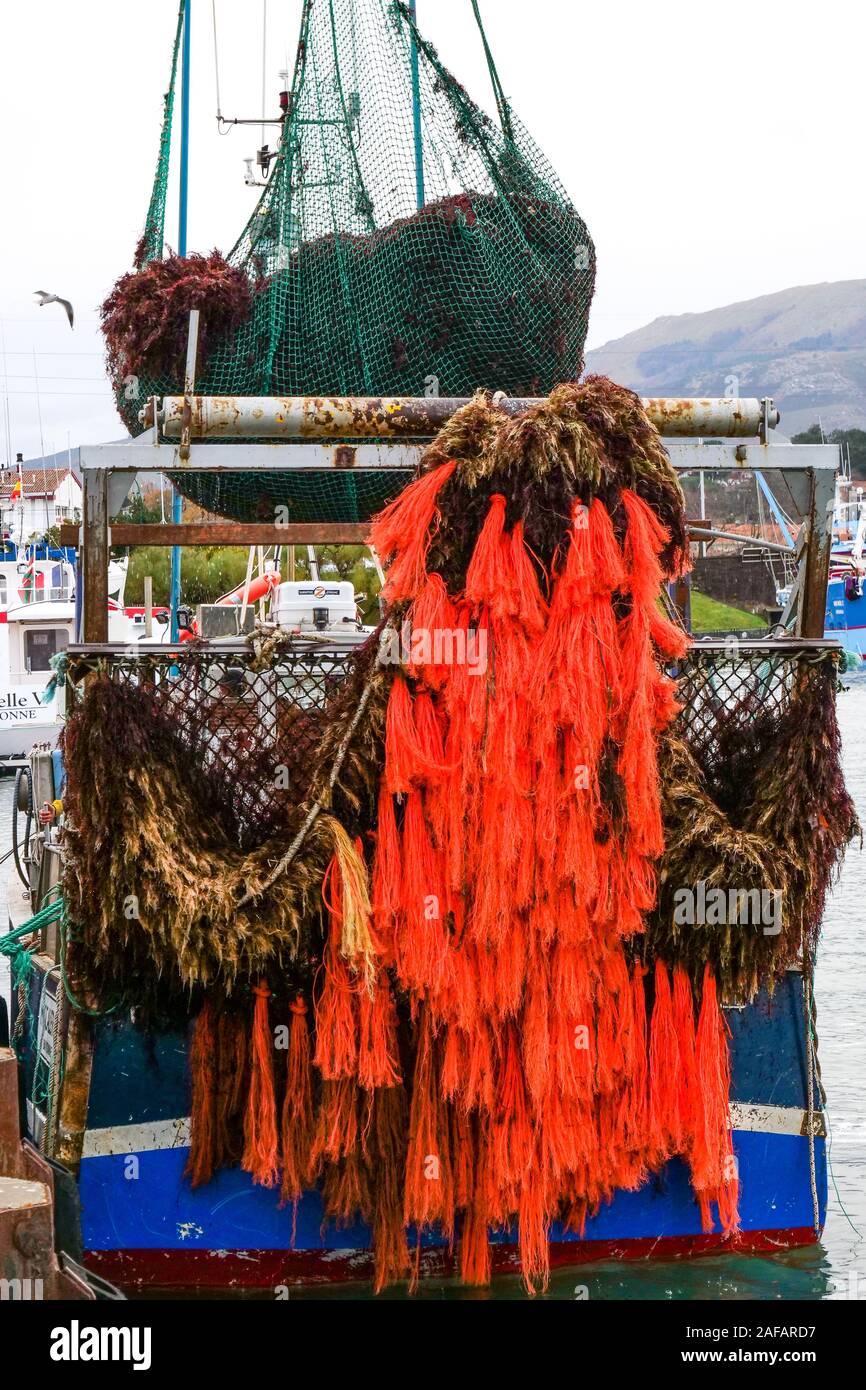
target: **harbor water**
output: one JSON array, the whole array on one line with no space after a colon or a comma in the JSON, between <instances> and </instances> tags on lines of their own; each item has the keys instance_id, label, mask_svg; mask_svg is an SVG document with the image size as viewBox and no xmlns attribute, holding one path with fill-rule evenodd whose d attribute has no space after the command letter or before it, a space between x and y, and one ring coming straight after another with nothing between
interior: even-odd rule
<instances>
[{"instance_id":1,"label":"harbor water","mask_svg":"<svg viewBox=\"0 0 866 1390\"><path fill-rule=\"evenodd\" d=\"M692 1260L595 1263L553 1273L547 1297L557 1300L783 1300L866 1299L866 1120L863 1103L863 1080L866 1073L866 934L863 929L863 912L866 901L866 855L855 842L849 849L839 882L829 898L816 971L817 1027L822 1078L827 1092L830 1182L827 1225L820 1245L771 1255L718 1255ZM866 676L845 677L846 690L839 696L839 716L843 737L845 774L862 822L866 825ZM426 1281L413 1297L425 1299L506 1299L526 1297L519 1279L498 1278L489 1290L463 1289L448 1281ZM11 847L12 777L0 778L0 855ZM355 1299L366 1294L355 1284L293 1291L292 1301L310 1298ZM9 860L0 871L0 908L5 925L5 893L19 891ZM397 1299L407 1296L399 1287L379 1297Z\"/></svg>"}]
</instances>

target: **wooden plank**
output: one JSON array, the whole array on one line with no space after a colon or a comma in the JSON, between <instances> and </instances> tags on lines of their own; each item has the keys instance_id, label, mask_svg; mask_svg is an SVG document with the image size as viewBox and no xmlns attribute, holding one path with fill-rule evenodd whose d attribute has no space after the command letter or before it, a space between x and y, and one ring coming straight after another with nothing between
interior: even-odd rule
<instances>
[{"instance_id":1,"label":"wooden plank","mask_svg":"<svg viewBox=\"0 0 866 1390\"><path fill-rule=\"evenodd\" d=\"M65 1050L65 1066L59 1100L59 1111L54 1156L76 1176L79 1170L86 1129L93 1058L94 1035L91 1017L70 1008ZM88 1007L95 1007L96 1000L85 1000Z\"/></svg>"},{"instance_id":2,"label":"wooden plank","mask_svg":"<svg viewBox=\"0 0 866 1390\"><path fill-rule=\"evenodd\" d=\"M323 544L365 544L369 535L370 523L299 523L282 525L226 522L168 524L156 523L126 523L112 524L110 533L112 546L169 546L176 544L187 546L257 546ZM64 522L60 529L60 545L76 548L80 541L80 528L74 523ZM688 523L689 529L705 529L709 524L697 519Z\"/></svg>"},{"instance_id":3,"label":"wooden plank","mask_svg":"<svg viewBox=\"0 0 866 1390\"><path fill-rule=\"evenodd\" d=\"M832 493L827 481L812 471L810 475L810 503L807 521L803 575L798 614L797 635L807 638L823 638L825 628L828 578L832 543Z\"/></svg>"},{"instance_id":4,"label":"wooden plank","mask_svg":"<svg viewBox=\"0 0 866 1390\"><path fill-rule=\"evenodd\" d=\"M83 502L83 596L82 635L85 642L106 642L108 638L108 571L109 555L108 532L107 479L104 472L93 470L84 473Z\"/></svg>"},{"instance_id":5,"label":"wooden plank","mask_svg":"<svg viewBox=\"0 0 866 1390\"><path fill-rule=\"evenodd\" d=\"M157 523L111 524L111 546L258 546L318 544L364 544L369 534L370 523L300 523L283 525L256 523L228 522L165 524ZM80 540L79 527L72 523L63 523L60 528L61 546L78 547Z\"/></svg>"}]
</instances>

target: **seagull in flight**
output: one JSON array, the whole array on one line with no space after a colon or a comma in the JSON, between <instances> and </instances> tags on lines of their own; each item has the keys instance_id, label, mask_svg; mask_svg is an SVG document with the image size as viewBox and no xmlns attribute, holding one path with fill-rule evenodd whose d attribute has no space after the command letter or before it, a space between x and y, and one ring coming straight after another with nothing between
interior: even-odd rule
<instances>
[{"instance_id":1,"label":"seagull in flight","mask_svg":"<svg viewBox=\"0 0 866 1390\"><path fill-rule=\"evenodd\" d=\"M71 329L74 325L74 313L72 304L67 300L54 294L39 290L34 292L38 301L39 307L43 307L49 304L56 303L64 307Z\"/></svg>"}]
</instances>

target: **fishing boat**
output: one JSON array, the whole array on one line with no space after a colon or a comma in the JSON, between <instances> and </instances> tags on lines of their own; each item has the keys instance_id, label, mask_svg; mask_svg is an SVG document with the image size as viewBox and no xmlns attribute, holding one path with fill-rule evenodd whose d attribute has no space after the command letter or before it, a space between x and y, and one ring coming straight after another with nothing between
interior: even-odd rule
<instances>
[{"instance_id":1,"label":"fishing boat","mask_svg":"<svg viewBox=\"0 0 866 1390\"><path fill-rule=\"evenodd\" d=\"M833 518L833 546L831 554L827 599L826 635L840 641L851 659L851 664L855 669L866 655L866 611L863 601L866 560L864 553L866 538L866 503L862 490L843 474L837 481Z\"/></svg>"},{"instance_id":2,"label":"fishing boat","mask_svg":"<svg viewBox=\"0 0 866 1390\"><path fill-rule=\"evenodd\" d=\"M173 349L139 367L140 401L117 389L135 437L79 451L85 493L82 618L64 670L71 719L63 759L34 755L29 802L45 811L28 853L29 903L2 944L20 984L7 1009L28 1102L24 1140L70 1173L78 1209L71 1252L87 1271L126 1291L289 1291L291 1285L452 1273L471 1284L519 1268L529 1289L543 1288L550 1265L805 1247L821 1239L827 1196L825 1136L815 1028L814 945L827 879L854 825L838 765L832 702L840 645L823 637L836 446L774 443L778 414L769 399L643 400L599 380L577 385L595 258L587 231L536 152L527 153L489 56L501 129L480 114L419 32L412 5L321 6L306 0L295 74L280 94L280 155L260 152L266 187L238 251L254 291L231 305L222 345L198 362L199 305L164 333ZM135 527L109 526L110 500L132 474L158 468L228 522L159 528L166 544L366 544L387 555L383 633L371 641L323 580L284 593L283 615L313 614L295 629L130 647L110 641L106 584L109 544L136 544ZM697 469L781 471L802 528L796 588L773 637L690 645L681 625L689 531L675 474ZM772 836L759 837L763 891L729 850L732 808L755 767L770 767L760 787L776 837L804 877L788 879L783 931L768 878L783 858ZM377 212L360 131L400 116L410 205ZM460 855L442 928L439 894L423 898L437 933L433 964L408 883L414 866L451 845ZM768 911L747 937L712 933L706 886L716 870ZM440 964L457 978L502 883L509 929L466 967L463 1026L434 976ZM358 59L375 16L377 45L393 45L402 100L382 115ZM136 292L173 274L155 196L138 262ZM825 733L819 776L791 788L803 707ZM687 864L658 875L658 903L638 878L689 838L696 815L677 821L684 800L706 813ZM625 759L662 756L661 736L648 713L636 739L626 732L649 699L670 739L641 802ZM553 893L567 856L583 854L598 875L591 901ZM598 621L622 660L585 681L595 644L567 664ZM105 315L119 372L128 368L123 281ZM545 1023L565 1044L528 1046L530 985ZM592 763L570 766L562 740L596 729ZM700 905L678 933L669 897L678 884ZM213 261L186 269L238 289L237 266ZM572 487L587 458L605 483L597 493ZM477 808L499 767L505 810ZM436 188L435 139L453 155L446 187ZM369 311L354 318L343 298L347 275ZM582 1123L550 1120L580 1093ZM617 473L623 449L644 493L641 497ZM523 758L547 729L556 756ZM448 648L412 644L431 629L449 636ZM457 767L449 814L437 789ZM467 282L484 264L490 302ZM342 390L302 386L318 370ZM437 102L448 107L438 135L428 127ZM190 25L182 4L173 64ZM584 772L601 808L578 798ZM590 919L573 956L559 948ZM380 929L394 933L390 958L376 944ZM500 390L472 397L480 373ZM543 945L521 957L521 931ZM348 50L343 82L329 67ZM392 255L406 273L381 276Z\"/></svg>"},{"instance_id":3,"label":"fishing boat","mask_svg":"<svg viewBox=\"0 0 866 1390\"><path fill-rule=\"evenodd\" d=\"M862 488L853 483L842 460L837 479L832 507L832 545L828 578L825 623L825 636L839 642L844 649L849 670L857 671L866 653L866 611L862 603L866 573L864 546L866 539L866 504ZM776 598L780 614L784 612L791 599L792 585L788 583L777 589ZM790 552L795 548L789 532L787 538Z\"/></svg>"},{"instance_id":4,"label":"fishing boat","mask_svg":"<svg viewBox=\"0 0 866 1390\"><path fill-rule=\"evenodd\" d=\"M0 561L0 765L24 758L35 744L54 743L61 729L62 715L54 690L45 697L52 678L54 659L75 639L75 569L63 553L33 544ZM116 641L127 640L129 626L122 603L126 574L126 561L110 561L108 604L111 630ZM38 558L40 548L46 554Z\"/></svg>"},{"instance_id":5,"label":"fishing boat","mask_svg":"<svg viewBox=\"0 0 866 1390\"><path fill-rule=\"evenodd\" d=\"M369 1228L325 1225L320 1193L306 1193L293 1216L282 1210L274 1194L234 1167L194 1190L184 1175L190 1154L189 1033L185 1027L144 1035L131 1019L111 1015L94 1023L67 1007L59 1035L43 999L56 985L51 960L60 949L56 923L42 928L48 954L36 954L31 1009L40 1026L32 1042L21 1047L32 1135L75 1173L80 1203L80 1234L85 1266L127 1290L205 1288L235 1290L368 1277L372 1265ZM725 1007L731 1050L731 1121L741 1189L740 1228L734 1241L719 1228L704 1231L683 1161L675 1159L636 1192L621 1192L589 1218L581 1236L555 1225L550 1240L553 1265L605 1258L633 1259L736 1250L776 1251L818 1241L826 1213L825 1131L814 1041L811 968L788 970L770 995L764 988L749 1005ZM685 720L705 729L707 679L722 689L732 709L749 710L755 691L784 708L793 674L815 658L833 653L835 645L801 630L817 620L815 610L798 618L799 634L760 641L700 643L678 669ZM285 652L266 689L250 670L251 648L240 642L194 653L170 646L160 656L163 677L190 662L207 689L221 690L226 660L256 686L256 713L269 706L268 689L293 690L299 704L322 703L333 677L352 650L313 641ZM798 447L768 443L751 444L766 469L784 464L795 492L812 475L825 487L832 482L837 452L830 446L798 468ZM90 643L69 649L83 673L96 661L110 664L120 679L136 666L127 649ZM427 1232L421 1240L422 1267L429 1272L447 1273L453 1265L449 1240ZM33 906L45 901L60 870L56 854L36 849ZM62 800L62 774L56 761L42 759L36 802ZM517 1267L514 1231L493 1234L494 1268L505 1271ZM46 1114L44 1077L61 1069L63 1080ZM669 437L665 447L686 468L690 446ZM735 467L736 447L718 442L719 463ZM689 407L679 400L663 412L672 419ZM231 445L239 468L249 446ZM131 468L135 451L126 450L118 461ZM100 626L99 598L89 631ZM130 1158L135 1160L135 1183L128 1180ZM57 837L54 822L39 833Z\"/></svg>"}]
</instances>

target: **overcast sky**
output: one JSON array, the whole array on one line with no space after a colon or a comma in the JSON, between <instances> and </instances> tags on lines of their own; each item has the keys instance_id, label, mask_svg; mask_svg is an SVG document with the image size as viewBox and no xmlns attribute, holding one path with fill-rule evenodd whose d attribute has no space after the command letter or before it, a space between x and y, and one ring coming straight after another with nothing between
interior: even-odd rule
<instances>
[{"instance_id":1,"label":"overcast sky","mask_svg":"<svg viewBox=\"0 0 866 1390\"><path fill-rule=\"evenodd\" d=\"M586 221L597 245L599 274L588 345L597 346L661 315L703 310L787 287L866 275L863 86L866 6L846 0L724 0L716 5L690 0L481 0L482 13L506 93L561 177ZM176 0L2 0L0 7L0 107L4 194L0 239L0 410L8 398L13 451L41 452L35 373L39 376L43 442L47 452L122 434L103 372L95 308L129 261L142 226L151 183L177 7ZM192 152L190 250L229 249L252 208L255 193L243 185L243 158L254 153L259 129L216 134L211 0L193 0ZM262 0L216 0L224 113L256 116L261 110ZM482 104L491 107L487 75L469 0L418 0L418 20L448 65ZM273 92L297 37L301 0L268 0L268 68ZM33 289L61 293L76 305L74 333L58 307L35 308ZM6 425L0 413L0 463L6 458ZM170 208L166 237L176 240L176 208Z\"/></svg>"}]
</instances>

